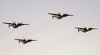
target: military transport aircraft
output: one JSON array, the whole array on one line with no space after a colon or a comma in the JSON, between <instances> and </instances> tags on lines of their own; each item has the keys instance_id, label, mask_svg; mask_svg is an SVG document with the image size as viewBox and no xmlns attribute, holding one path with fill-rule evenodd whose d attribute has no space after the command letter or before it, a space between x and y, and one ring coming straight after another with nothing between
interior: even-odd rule
<instances>
[{"instance_id":1,"label":"military transport aircraft","mask_svg":"<svg viewBox=\"0 0 100 55\"><path fill-rule=\"evenodd\" d=\"M32 41L36 41L38 40L26 39L15 39L13 40L18 40L20 44L21 41L23 44L27 44L27 43Z\"/></svg>"},{"instance_id":2,"label":"military transport aircraft","mask_svg":"<svg viewBox=\"0 0 100 55\"><path fill-rule=\"evenodd\" d=\"M13 28L18 28L19 26L26 25L30 25L28 24L23 24L23 21L22 23L18 23L14 22L13 23L3 22L4 24L8 24L10 28L11 25Z\"/></svg>"},{"instance_id":3,"label":"military transport aircraft","mask_svg":"<svg viewBox=\"0 0 100 55\"><path fill-rule=\"evenodd\" d=\"M62 19L63 17L72 16L74 15L64 14L66 13L62 14L58 13L59 14L51 13L47 13L53 16L52 17L52 18L56 17L58 19Z\"/></svg>"},{"instance_id":4,"label":"military transport aircraft","mask_svg":"<svg viewBox=\"0 0 100 55\"><path fill-rule=\"evenodd\" d=\"M77 31L79 32L80 31L85 32L83 33L93 30L98 28L94 28L90 27L89 28L85 27L84 28L78 27L74 27L79 30Z\"/></svg>"}]
</instances>

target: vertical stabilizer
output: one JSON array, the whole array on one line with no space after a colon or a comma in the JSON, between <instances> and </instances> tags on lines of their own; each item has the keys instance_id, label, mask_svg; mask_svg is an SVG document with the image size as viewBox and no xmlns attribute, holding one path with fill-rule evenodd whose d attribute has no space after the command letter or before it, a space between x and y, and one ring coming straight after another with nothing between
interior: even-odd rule
<instances>
[{"instance_id":1,"label":"vertical stabilizer","mask_svg":"<svg viewBox=\"0 0 100 55\"><path fill-rule=\"evenodd\" d=\"M21 42L19 39L19 44Z\"/></svg>"},{"instance_id":2,"label":"vertical stabilizer","mask_svg":"<svg viewBox=\"0 0 100 55\"><path fill-rule=\"evenodd\" d=\"M52 16L52 20L54 18L53 14Z\"/></svg>"},{"instance_id":3,"label":"vertical stabilizer","mask_svg":"<svg viewBox=\"0 0 100 55\"><path fill-rule=\"evenodd\" d=\"M10 29L10 24L8 26Z\"/></svg>"},{"instance_id":4,"label":"vertical stabilizer","mask_svg":"<svg viewBox=\"0 0 100 55\"><path fill-rule=\"evenodd\" d=\"M78 33L80 31L79 27L78 29Z\"/></svg>"}]
</instances>

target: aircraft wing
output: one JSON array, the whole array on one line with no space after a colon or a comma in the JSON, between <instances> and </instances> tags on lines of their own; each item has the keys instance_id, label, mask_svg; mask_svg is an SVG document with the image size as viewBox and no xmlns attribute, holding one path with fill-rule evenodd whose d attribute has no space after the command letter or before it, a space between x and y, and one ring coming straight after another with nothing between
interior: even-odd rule
<instances>
[{"instance_id":1,"label":"aircraft wing","mask_svg":"<svg viewBox=\"0 0 100 55\"><path fill-rule=\"evenodd\" d=\"M23 25L30 25L28 24L20 24Z\"/></svg>"},{"instance_id":2,"label":"aircraft wing","mask_svg":"<svg viewBox=\"0 0 100 55\"><path fill-rule=\"evenodd\" d=\"M36 41L38 40L33 40L31 39L26 42Z\"/></svg>"},{"instance_id":3,"label":"aircraft wing","mask_svg":"<svg viewBox=\"0 0 100 55\"><path fill-rule=\"evenodd\" d=\"M13 39L16 40L23 40L21 39Z\"/></svg>"},{"instance_id":4,"label":"aircraft wing","mask_svg":"<svg viewBox=\"0 0 100 55\"><path fill-rule=\"evenodd\" d=\"M53 15L58 15L53 13L48 13L48 14Z\"/></svg>"},{"instance_id":5,"label":"aircraft wing","mask_svg":"<svg viewBox=\"0 0 100 55\"><path fill-rule=\"evenodd\" d=\"M15 39L13 40L18 40L19 42L19 43L23 40L21 39Z\"/></svg>"},{"instance_id":6,"label":"aircraft wing","mask_svg":"<svg viewBox=\"0 0 100 55\"><path fill-rule=\"evenodd\" d=\"M94 29L99 29L97 28L91 28Z\"/></svg>"},{"instance_id":7,"label":"aircraft wing","mask_svg":"<svg viewBox=\"0 0 100 55\"><path fill-rule=\"evenodd\" d=\"M38 41L36 40L31 40L34 41Z\"/></svg>"},{"instance_id":8,"label":"aircraft wing","mask_svg":"<svg viewBox=\"0 0 100 55\"><path fill-rule=\"evenodd\" d=\"M11 24L13 23L2 22L5 24Z\"/></svg>"},{"instance_id":9,"label":"aircraft wing","mask_svg":"<svg viewBox=\"0 0 100 55\"><path fill-rule=\"evenodd\" d=\"M77 29L82 29L84 28L78 27L74 27Z\"/></svg>"}]
</instances>

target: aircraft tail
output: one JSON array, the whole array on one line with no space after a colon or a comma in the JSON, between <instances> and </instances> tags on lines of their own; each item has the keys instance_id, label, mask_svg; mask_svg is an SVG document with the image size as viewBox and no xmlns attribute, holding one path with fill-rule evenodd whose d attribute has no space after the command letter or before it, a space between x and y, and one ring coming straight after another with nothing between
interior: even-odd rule
<instances>
[{"instance_id":1,"label":"aircraft tail","mask_svg":"<svg viewBox=\"0 0 100 55\"><path fill-rule=\"evenodd\" d=\"M55 16L52 15L52 20Z\"/></svg>"},{"instance_id":2,"label":"aircraft tail","mask_svg":"<svg viewBox=\"0 0 100 55\"><path fill-rule=\"evenodd\" d=\"M78 29L78 33L80 31L79 27Z\"/></svg>"},{"instance_id":3,"label":"aircraft tail","mask_svg":"<svg viewBox=\"0 0 100 55\"><path fill-rule=\"evenodd\" d=\"M74 28L78 29L78 33L80 30L80 28L76 27Z\"/></svg>"},{"instance_id":4,"label":"aircraft tail","mask_svg":"<svg viewBox=\"0 0 100 55\"><path fill-rule=\"evenodd\" d=\"M19 39L19 44L21 42Z\"/></svg>"},{"instance_id":5,"label":"aircraft tail","mask_svg":"<svg viewBox=\"0 0 100 55\"><path fill-rule=\"evenodd\" d=\"M9 23L8 27L10 28L11 25Z\"/></svg>"}]
</instances>

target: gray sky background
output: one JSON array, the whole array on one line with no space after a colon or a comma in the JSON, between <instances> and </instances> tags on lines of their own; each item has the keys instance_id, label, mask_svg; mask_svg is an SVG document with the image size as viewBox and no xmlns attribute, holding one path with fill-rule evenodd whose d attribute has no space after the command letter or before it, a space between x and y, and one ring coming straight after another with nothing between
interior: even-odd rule
<instances>
[{"instance_id":1,"label":"gray sky background","mask_svg":"<svg viewBox=\"0 0 100 55\"><path fill-rule=\"evenodd\" d=\"M0 55L100 55L100 18L100 1L98 0L61 0L0 0L0 28ZM4 22L11 22L13 21L18 22L22 22L31 25L26 26L22 26L17 29L9 28L8 29L8 25L1 23ZM57 13L58 12L72 14L75 16L67 17L66 17L60 20L55 19L57 18L52 19L52 17L46 13L51 13L49 12L53 13ZM85 27L83 26L90 27L94 27L99 29L91 31L90 31L86 33L79 32L73 27ZM14 38L29 38L34 39L39 41L37 41L31 42L25 45L21 43L19 45L18 41L14 40Z\"/></svg>"}]
</instances>

